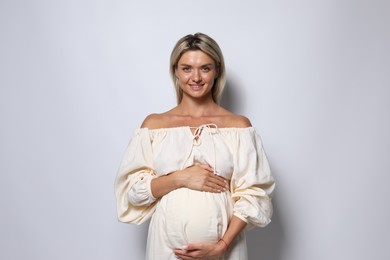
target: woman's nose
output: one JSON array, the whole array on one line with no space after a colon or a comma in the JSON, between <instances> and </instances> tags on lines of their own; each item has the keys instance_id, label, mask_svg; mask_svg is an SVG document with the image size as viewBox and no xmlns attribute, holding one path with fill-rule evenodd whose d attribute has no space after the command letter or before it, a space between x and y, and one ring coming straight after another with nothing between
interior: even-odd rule
<instances>
[{"instance_id":1,"label":"woman's nose","mask_svg":"<svg viewBox=\"0 0 390 260\"><path fill-rule=\"evenodd\" d=\"M192 80L195 82L197 82L201 81L201 77L199 72L198 70L194 70L192 77Z\"/></svg>"}]
</instances>

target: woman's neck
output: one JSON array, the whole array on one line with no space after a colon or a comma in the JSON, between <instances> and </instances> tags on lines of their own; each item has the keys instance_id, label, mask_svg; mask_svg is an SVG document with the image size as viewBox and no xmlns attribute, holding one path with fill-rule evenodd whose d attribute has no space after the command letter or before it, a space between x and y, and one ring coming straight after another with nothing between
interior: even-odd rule
<instances>
[{"instance_id":1,"label":"woman's neck","mask_svg":"<svg viewBox=\"0 0 390 260\"><path fill-rule=\"evenodd\" d=\"M188 99L183 97L182 101L180 103L177 107L177 112L182 115L185 116L189 116L194 118L198 118L206 116L213 116L217 111L219 107L214 101L212 98L199 102L199 101L192 99Z\"/></svg>"}]
</instances>

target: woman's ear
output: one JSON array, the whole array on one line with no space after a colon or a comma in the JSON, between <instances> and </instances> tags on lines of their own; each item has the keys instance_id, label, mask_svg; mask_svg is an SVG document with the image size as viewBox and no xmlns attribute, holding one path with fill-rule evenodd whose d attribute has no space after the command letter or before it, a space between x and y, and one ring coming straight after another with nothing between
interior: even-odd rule
<instances>
[{"instance_id":1,"label":"woman's ear","mask_svg":"<svg viewBox=\"0 0 390 260\"><path fill-rule=\"evenodd\" d=\"M216 66L216 75L214 79L218 78L220 75L220 71L219 66Z\"/></svg>"},{"instance_id":2,"label":"woman's ear","mask_svg":"<svg viewBox=\"0 0 390 260\"><path fill-rule=\"evenodd\" d=\"M174 68L174 72L175 76L178 80L177 67L178 66L174 66L173 70Z\"/></svg>"}]
</instances>

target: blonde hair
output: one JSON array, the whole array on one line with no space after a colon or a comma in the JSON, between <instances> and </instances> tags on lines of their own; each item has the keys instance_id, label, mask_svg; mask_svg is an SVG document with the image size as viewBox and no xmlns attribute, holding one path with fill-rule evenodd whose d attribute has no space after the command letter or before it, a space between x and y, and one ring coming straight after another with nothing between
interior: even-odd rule
<instances>
[{"instance_id":1,"label":"blonde hair","mask_svg":"<svg viewBox=\"0 0 390 260\"><path fill-rule=\"evenodd\" d=\"M176 71L178 62L184 53L190 50L200 50L210 56L214 60L218 74L217 78L215 79L214 84L212 88L212 97L215 102L218 103L226 83L225 68L224 60L222 52L219 46L216 41L207 35L202 33L197 33L193 35L190 34L183 37L177 42L172 51L170 58L170 74L175 86L177 99L177 103L179 104L183 96L183 92L179 85L175 72Z\"/></svg>"}]
</instances>

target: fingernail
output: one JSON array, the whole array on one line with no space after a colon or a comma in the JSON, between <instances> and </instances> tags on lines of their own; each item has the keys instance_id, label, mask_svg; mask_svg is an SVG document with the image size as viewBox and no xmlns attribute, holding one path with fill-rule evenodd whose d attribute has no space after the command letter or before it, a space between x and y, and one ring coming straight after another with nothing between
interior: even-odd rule
<instances>
[{"instance_id":1,"label":"fingernail","mask_svg":"<svg viewBox=\"0 0 390 260\"><path fill-rule=\"evenodd\" d=\"M183 251L184 250L187 250L189 248L187 247L189 246L186 245L182 246Z\"/></svg>"}]
</instances>

